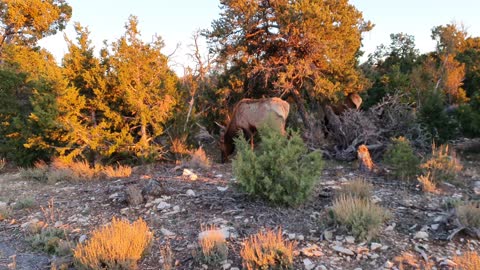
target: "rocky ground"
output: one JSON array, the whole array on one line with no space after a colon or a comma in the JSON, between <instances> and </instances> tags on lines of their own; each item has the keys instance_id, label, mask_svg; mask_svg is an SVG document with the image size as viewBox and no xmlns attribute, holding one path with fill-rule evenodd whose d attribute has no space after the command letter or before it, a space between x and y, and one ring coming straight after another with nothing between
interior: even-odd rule
<instances>
[{"instance_id":1,"label":"rocky ground","mask_svg":"<svg viewBox=\"0 0 480 270\"><path fill-rule=\"evenodd\" d=\"M142 216L156 236L149 254L140 262L139 269L161 269L162 258L159 251L169 242L176 262L176 269L205 269L192 255L196 249L198 236L202 225L213 224L229 232L229 256L220 269L241 269L240 249L242 240L264 228L282 228L285 238L297 241L295 269L394 269L399 267L402 260L405 265L412 264L405 269L423 269L425 260L438 269L448 269L453 256L469 250L480 250L480 241L459 233L450 242L447 238L455 228L446 219L449 214L448 205L458 201L478 197L474 186L480 182L480 169L478 157L465 155L461 158L465 167L460 176L460 186L443 185L439 194L424 194L415 183L400 182L380 175L360 175L355 164L327 162L321 179L311 197L303 206L296 208L274 207L263 201L250 198L237 189L231 170L231 164L214 164L210 170L186 170L170 164L158 164L153 167L138 167L129 179L106 180L90 182L63 182L48 184L24 180L17 171L13 170L0 175L0 206L13 209L7 218L0 222L0 269L49 269L56 257L33 250L28 240L28 229L31 224L41 222L64 229L68 232L69 242L76 243L89 237L91 231L111 221L112 217L122 217L133 221ZM373 200L391 212L391 217L384 225L378 237L370 242L364 242L350 236L344 231L328 223L328 212L336 189L357 177L363 177L374 186ZM26 201L30 202L29 207L14 207Z\"/></svg>"}]
</instances>

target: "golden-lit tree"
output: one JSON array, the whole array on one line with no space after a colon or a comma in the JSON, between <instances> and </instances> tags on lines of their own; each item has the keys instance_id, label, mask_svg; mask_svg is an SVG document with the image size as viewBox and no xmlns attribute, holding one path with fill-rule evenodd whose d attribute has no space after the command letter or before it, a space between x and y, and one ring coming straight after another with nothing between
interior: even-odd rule
<instances>
[{"instance_id":1,"label":"golden-lit tree","mask_svg":"<svg viewBox=\"0 0 480 270\"><path fill-rule=\"evenodd\" d=\"M72 10L65 0L4 0L0 2L0 54L6 44L31 45L35 44L37 40L49 35L53 34L64 29L71 16Z\"/></svg>"},{"instance_id":2,"label":"golden-lit tree","mask_svg":"<svg viewBox=\"0 0 480 270\"><path fill-rule=\"evenodd\" d=\"M113 43L112 54L109 58L109 72L112 90L121 99L118 105L127 128L132 136L133 143L130 148L140 157L150 157L158 153L161 147L157 140L164 130L164 125L172 115L174 107L177 101L177 78L173 71L169 69L167 57L160 52L164 45L162 39L158 36L152 43L144 43L140 38L140 33L137 28L137 17L131 16L126 26L126 34L117 41Z\"/></svg>"},{"instance_id":3,"label":"golden-lit tree","mask_svg":"<svg viewBox=\"0 0 480 270\"><path fill-rule=\"evenodd\" d=\"M344 94L361 90L365 83L357 69L357 58L361 44L361 33L371 30L372 24L363 20L362 14L346 0L233 0L221 1L221 17L212 23L212 30L205 32L211 44L211 50L218 53L219 64L224 66L226 73L233 74L232 78L244 78L242 85L244 95L256 97L264 95L271 96L292 95L298 106L305 124L310 127L304 108L304 99L315 101L327 98L334 98L340 93Z\"/></svg>"},{"instance_id":4,"label":"golden-lit tree","mask_svg":"<svg viewBox=\"0 0 480 270\"><path fill-rule=\"evenodd\" d=\"M71 158L82 157L93 163L102 157L108 157L129 143L123 140L128 137L129 130L122 127L122 118L119 112L115 111L114 105L118 102L119 97L109 90L106 77L106 66L101 63L100 59L94 56L94 49L89 38L90 33L87 28L83 28L80 24L76 22L75 27L77 34L76 43L65 37L69 50L63 59L63 72L70 86L58 97L58 105L61 112L59 121L66 130L65 140L67 144L60 149L60 154Z\"/></svg>"}]
</instances>

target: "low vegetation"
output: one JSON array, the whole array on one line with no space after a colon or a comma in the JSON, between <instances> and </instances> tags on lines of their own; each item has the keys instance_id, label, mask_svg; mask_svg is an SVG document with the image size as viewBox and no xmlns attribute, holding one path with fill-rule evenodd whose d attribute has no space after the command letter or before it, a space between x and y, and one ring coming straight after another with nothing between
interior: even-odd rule
<instances>
[{"instance_id":1,"label":"low vegetation","mask_svg":"<svg viewBox=\"0 0 480 270\"><path fill-rule=\"evenodd\" d=\"M457 159L455 151L448 145L441 145L437 148L434 143L432 146L432 153L429 159L420 166L426 172L431 174L431 180L435 183L439 183L443 181L451 182L455 182L457 175L462 168L461 162Z\"/></svg>"},{"instance_id":2,"label":"low vegetation","mask_svg":"<svg viewBox=\"0 0 480 270\"><path fill-rule=\"evenodd\" d=\"M225 237L223 233L214 226L208 226L202 229L203 237L199 239L200 252L199 257L200 255L199 262L215 267L220 265L219 264L227 259L228 249Z\"/></svg>"},{"instance_id":3,"label":"low vegetation","mask_svg":"<svg viewBox=\"0 0 480 270\"><path fill-rule=\"evenodd\" d=\"M383 208L366 199L357 198L352 196L341 196L335 200L332 209L334 220L344 227L357 238L370 240L376 236L384 222L388 216L388 212Z\"/></svg>"},{"instance_id":4,"label":"low vegetation","mask_svg":"<svg viewBox=\"0 0 480 270\"><path fill-rule=\"evenodd\" d=\"M480 202L468 202L470 203L462 204L456 206L456 215L461 225L470 228L477 230L480 232Z\"/></svg>"},{"instance_id":5,"label":"low vegetation","mask_svg":"<svg viewBox=\"0 0 480 270\"><path fill-rule=\"evenodd\" d=\"M422 186L422 190L425 192L430 193L436 193L437 191L436 185L432 180L431 174L432 173L428 172L426 174L418 176L417 180L419 181Z\"/></svg>"},{"instance_id":6,"label":"low vegetation","mask_svg":"<svg viewBox=\"0 0 480 270\"><path fill-rule=\"evenodd\" d=\"M454 256L453 260L457 266L456 269L467 270L476 270L480 269L480 255L475 251L469 251L460 256L456 255Z\"/></svg>"},{"instance_id":7,"label":"low vegetation","mask_svg":"<svg viewBox=\"0 0 480 270\"><path fill-rule=\"evenodd\" d=\"M76 265L79 269L136 269L138 260L143 256L149 247L153 237L146 223L141 218L131 224L127 221L117 219L113 217L111 225L100 228L93 232L91 238L84 243L78 245L74 251L74 257Z\"/></svg>"},{"instance_id":8,"label":"low vegetation","mask_svg":"<svg viewBox=\"0 0 480 270\"><path fill-rule=\"evenodd\" d=\"M338 198L339 197L346 196L351 196L357 198L363 199L367 199L367 200L371 198L373 188L372 184L368 183L365 179L362 178L358 178L345 184L342 187L337 193Z\"/></svg>"},{"instance_id":9,"label":"low vegetation","mask_svg":"<svg viewBox=\"0 0 480 270\"><path fill-rule=\"evenodd\" d=\"M201 147L200 147L196 150L191 154L190 153L190 158L187 164L190 168L197 169L203 169L205 170L210 168L211 167L211 163L209 159L206 155L205 150Z\"/></svg>"},{"instance_id":10,"label":"low vegetation","mask_svg":"<svg viewBox=\"0 0 480 270\"><path fill-rule=\"evenodd\" d=\"M269 230L265 232L259 232L258 234L251 236L243 242L243 246L240 252L243 262L243 267L249 270L264 269L293 269L294 249L297 243L293 242L289 242L283 239L282 233L281 229L276 232Z\"/></svg>"},{"instance_id":11,"label":"low vegetation","mask_svg":"<svg viewBox=\"0 0 480 270\"><path fill-rule=\"evenodd\" d=\"M59 256L63 256L71 254L71 247L67 240L67 235L65 230L57 228L47 226L40 229L40 231L27 238L31 245L34 249Z\"/></svg>"},{"instance_id":12,"label":"low vegetation","mask_svg":"<svg viewBox=\"0 0 480 270\"><path fill-rule=\"evenodd\" d=\"M103 174L108 178L124 178L129 177L132 173L132 169L131 167L127 165L122 165L120 164L116 166L105 166L102 171Z\"/></svg>"},{"instance_id":13,"label":"low vegetation","mask_svg":"<svg viewBox=\"0 0 480 270\"><path fill-rule=\"evenodd\" d=\"M392 138L392 144L390 144L384 156L384 162L393 170L393 175L401 180L409 180L413 179L419 171L420 159L416 155L412 146L411 145L409 140L404 137Z\"/></svg>"},{"instance_id":14,"label":"low vegetation","mask_svg":"<svg viewBox=\"0 0 480 270\"><path fill-rule=\"evenodd\" d=\"M251 195L260 197L274 203L291 206L296 206L304 202L308 197L315 183L319 181L323 164L321 153L317 152L313 152L309 153L304 143L298 133L292 132L290 136L284 136L271 128L265 127L261 127L259 131L261 142L254 151L246 140L241 136L236 141L236 145L238 152L233 162L233 172L236 177L241 188L247 193Z\"/></svg>"}]
</instances>

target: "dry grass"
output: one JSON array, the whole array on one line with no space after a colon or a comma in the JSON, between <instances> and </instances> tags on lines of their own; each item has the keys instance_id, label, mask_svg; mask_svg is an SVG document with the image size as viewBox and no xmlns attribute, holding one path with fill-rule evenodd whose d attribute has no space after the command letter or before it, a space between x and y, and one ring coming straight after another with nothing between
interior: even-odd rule
<instances>
[{"instance_id":1,"label":"dry grass","mask_svg":"<svg viewBox=\"0 0 480 270\"><path fill-rule=\"evenodd\" d=\"M199 147L197 150L190 155L190 159L188 163L188 166L192 168L200 168L205 170L210 168L211 167L211 163L202 147Z\"/></svg>"},{"instance_id":2,"label":"dry grass","mask_svg":"<svg viewBox=\"0 0 480 270\"><path fill-rule=\"evenodd\" d=\"M372 193L373 186L364 179L360 178L358 178L343 185L341 189L338 191L337 196L341 197L342 196L350 196L363 199L368 199L371 197Z\"/></svg>"},{"instance_id":3,"label":"dry grass","mask_svg":"<svg viewBox=\"0 0 480 270\"><path fill-rule=\"evenodd\" d=\"M153 236L146 223L141 218L131 224L129 222L113 218L112 223L105 227L99 229L93 232L91 239L87 240L85 244L80 244L75 248L74 253L75 262L80 269L136 269L138 261L150 245Z\"/></svg>"},{"instance_id":4,"label":"dry grass","mask_svg":"<svg viewBox=\"0 0 480 270\"><path fill-rule=\"evenodd\" d=\"M3 158L1 158L0 161L0 172L2 172L2 171L5 167L7 163L5 159Z\"/></svg>"},{"instance_id":5,"label":"dry grass","mask_svg":"<svg viewBox=\"0 0 480 270\"><path fill-rule=\"evenodd\" d=\"M453 260L457 265L458 266L454 269L469 270L476 270L480 269L480 257L478 253L474 251L470 251L468 252L467 252L461 256L454 256Z\"/></svg>"},{"instance_id":6,"label":"dry grass","mask_svg":"<svg viewBox=\"0 0 480 270\"><path fill-rule=\"evenodd\" d=\"M210 265L219 263L227 259L228 251L226 240L224 234L213 225L211 226L202 227L202 232L204 232L204 236L199 240L200 252L202 257L201 260L204 263Z\"/></svg>"},{"instance_id":7,"label":"dry grass","mask_svg":"<svg viewBox=\"0 0 480 270\"><path fill-rule=\"evenodd\" d=\"M104 173L107 178L125 178L129 177L132 173L132 169L130 166L126 165L120 165L116 166L108 166L104 167L102 172Z\"/></svg>"},{"instance_id":8,"label":"dry grass","mask_svg":"<svg viewBox=\"0 0 480 270\"><path fill-rule=\"evenodd\" d=\"M64 161L60 159L55 159L52 163L52 167L56 169L65 170L70 170L74 176L78 179L88 180L92 180L98 178L98 175L102 168L101 166L97 166L94 168L91 167L89 163L85 161L69 162Z\"/></svg>"},{"instance_id":9,"label":"dry grass","mask_svg":"<svg viewBox=\"0 0 480 270\"><path fill-rule=\"evenodd\" d=\"M240 253L243 260L243 265L247 270L262 269L290 269L293 265L293 253L296 242L288 242L283 239L281 229L276 232L269 230L265 232L261 232L255 235L251 236L243 242L243 246Z\"/></svg>"},{"instance_id":10,"label":"dry grass","mask_svg":"<svg viewBox=\"0 0 480 270\"><path fill-rule=\"evenodd\" d=\"M437 193L436 185L432 180L431 173L429 172L428 171L426 175L420 175L417 179L421 184L422 185L422 189L424 192L433 193Z\"/></svg>"},{"instance_id":11,"label":"dry grass","mask_svg":"<svg viewBox=\"0 0 480 270\"><path fill-rule=\"evenodd\" d=\"M433 261L426 262L409 252L404 252L400 255L395 257L393 260L397 265L398 263L398 269L400 270L413 269L418 269L431 270L434 265Z\"/></svg>"},{"instance_id":12,"label":"dry grass","mask_svg":"<svg viewBox=\"0 0 480 270\"><path fill-rule=\"evenodd\" d=\"M45 162L41 161L39 162L35 162L33 168L22 168L19 170L21 177L26 179L28 180L32 180L42 182L47 182L48 178L48 170L49 170L48 166Z\"/></svg>"},{"instance_id":13,"label":"dry grass","mask_svg":"<svg viewBox=\"0 0 480 270\"><path fill-rule=\"evenodd\" d=\"M162 264L163 270L170 270L174 269L174 262L173 253L171 249L170 243L168 243L164 246L161 246L160 249L160 253L162 260Z\"/></svg>"},{"instance_id":14,"label":"dry grass","mask_svg":"<svg viewBox=\"0 0 480 270\"><path fill-rule=\"evenodd\" d=\"M462 205L457 206L456 209L456 214L461 224L464 226L475 229L480 230L480 203L470 202L470 203Z\"/></svg>"},{"instance_id":15,"label":"dry grass","mask_svg":"<svg viewBox=\"0 0 480 270\"><path fill-rule=\"evenodd\" d=\"M383 208L365 199L362 199L351 196L341 196L335 200L332 209L336 221L343 225L356 237L369 240L377 234L384 221L388 218L388 212Z\"/></svg>"},{"instance_id":16,"label":"dry grass","mask_svg":"<svg viewBox=\"0 0 480 270\"><path fill-rule=\"evenodd\" d=\"M455 181L457 174L462 170L462 166L459 160L457 159L455 151L447 145L443 145L436 147L434 143L432 146L432 154L430 158L425 162L420 167L426 171L431 173L431 180L436 183L443 181L448 181L452 182Z\"/></svg>"},{"instance_id":17,"label":"dry grass","mask_svg":"<svg viewBox=\"0 0 480 270\"><path fill-rule=\"evenodd\" d=\"M191 154L191 151L187 145L185 141L186 141L186 138L175 138L171 140L171 142L170 151L173 153L176 159L176 160L180 160L184 159L182 158Z\"/></svg>"}]
</instances>

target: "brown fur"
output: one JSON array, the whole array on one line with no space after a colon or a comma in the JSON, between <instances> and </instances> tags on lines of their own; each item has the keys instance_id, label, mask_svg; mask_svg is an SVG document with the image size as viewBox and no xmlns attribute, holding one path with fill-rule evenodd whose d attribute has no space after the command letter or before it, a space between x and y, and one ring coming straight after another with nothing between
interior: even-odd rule
<instances>
[{"instance_id":1,"label":"brown fur","mask_svg":"<svg viewBox=\"0 0 480 270\"><path fill-rule=\"evenodd\" d=\"M285 125L289 110L289 103L279 98L264 98L260 99L243 99L236 104L230 121L226 128L225 132L220 136L220 146L222 154L222 162L226 162L228 160L228 156L234 152L234 143L233 139L237 134L241 129L251 142L253 148L253 137L258 127L267 121L271 121L272 127L278 130L283 134L285 134Z\"/></svg>"}]
</instances>

